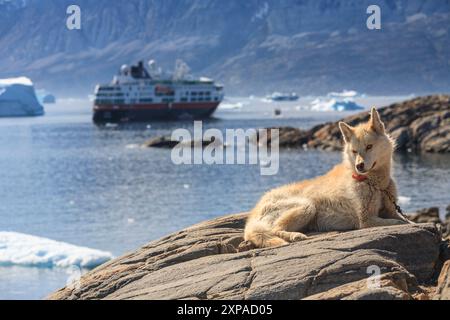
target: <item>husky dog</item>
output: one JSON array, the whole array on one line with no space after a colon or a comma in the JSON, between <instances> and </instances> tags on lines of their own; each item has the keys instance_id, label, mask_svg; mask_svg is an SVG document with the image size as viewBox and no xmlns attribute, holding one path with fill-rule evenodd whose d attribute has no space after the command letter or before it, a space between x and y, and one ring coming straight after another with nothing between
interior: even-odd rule
<instances>
[{"instance_id":1,"label":"husky dog","mask_svg":"<svg viewBox=\"0 0 450 320\"><path fill-rule=\"evenodd\" d=\"M326 174L311 180L307 180L277 188L265 194L256 206L251 212L245 227L245 241L257 247L271 247L308 239L304 232L315 232L340 231L382 226L398 225L412 223L398 212L396 183L391 176L392 157L395 146L395 142L386 132L377 110L373 107L369 122L353 127L341 121L339 125L345 144L343 155L343 161Z\"/></svg>"}]
</instances>

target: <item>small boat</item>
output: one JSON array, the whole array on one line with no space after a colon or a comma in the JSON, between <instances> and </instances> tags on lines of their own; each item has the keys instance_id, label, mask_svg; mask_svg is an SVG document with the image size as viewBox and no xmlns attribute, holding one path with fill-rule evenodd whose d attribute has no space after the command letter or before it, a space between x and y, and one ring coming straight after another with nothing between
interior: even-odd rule
<instances>
[{"instance_id":1,"label":"small boat","mask_svg":"<svg viewBox=\"0 0 450 320\"><path fill-rule=\"evenodd\" d=\"M291 93L285 93L275 92L268 96L267 97L268 100L277 101L296 101L300 98L299 97L295 92Z\"/></svg>"},{"instance_id":2,"label":"small boat","mask_svg":"<svg viewBox=\"0 0 450 320\"><path fill-rule=\"evenodd\" d=\"M189 68L182 60L177 60L174 75L164 75L160 68L156 67L155 62L151 60L147 71L142 61L131 67L125 65L121 67L119 74L115 76L110 84L104 85L97 85L95 91L93 113L93 122L100 123L139 122L157 120L200 119L210 117L215 111L224 98L223 86L216 84L213 80L203 77L196 79L188 75Z\"/></svg>"}]
</instances>

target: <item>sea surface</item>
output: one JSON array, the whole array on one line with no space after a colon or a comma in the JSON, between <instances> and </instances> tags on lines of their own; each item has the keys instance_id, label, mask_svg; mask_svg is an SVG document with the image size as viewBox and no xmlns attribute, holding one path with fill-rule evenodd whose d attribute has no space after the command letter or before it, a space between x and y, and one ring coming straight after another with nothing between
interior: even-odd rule
<instances>
[{"instance_id":1,"label":"sea surface","mask_svg":"<svg viewBox=\"0 0 450 320\"><path fill-rule=\"evenodd\" d=\"M227 214L248 211L264 192L276 186L325 173L342 158L340 152L281 150L279 174L271 176L262 176L258 165L176 165L171 162L170 150L140 148L141 144L155 136L167 134L178 128L192 129L193 122L158 122L145 124L96 126L91 121L91 102L87 100L67 99L45 107L47 115L36 118L0 118L0 232L11 231L109 252L115 256L119 256L148 242L198 222ZM289 126L307 128L322 122L338 120L355 112L329 112L309 111L304 108L314 98L284 103L267 103L258 98L229 98L217 112L214 119L204 122L204 128L216 128L222 130L229 128L260 128L278 126ZM395 156L395 176L398 182L402 206L407 211L434 206L440 207L442 215L450 201L450 157L446 155L424 155L404 154ZM65 267L31 266L3 263L0 267L0 299L41 299L66 284L71 274ZM395 101L403 101L406 97L368 97L357 99L364 107L383 106ZM276 108L281 109L281 116L273 115Z\"/></svg>"}]
</instances>

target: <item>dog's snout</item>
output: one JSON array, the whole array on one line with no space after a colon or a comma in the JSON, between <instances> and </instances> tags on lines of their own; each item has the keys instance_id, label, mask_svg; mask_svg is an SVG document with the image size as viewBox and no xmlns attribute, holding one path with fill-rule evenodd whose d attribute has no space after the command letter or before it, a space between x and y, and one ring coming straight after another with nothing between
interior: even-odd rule
<instances>
[{"instance_id":1,"label":"dog's snout","mask_svg":"<svg viewBox=\"0 0 450 320\"><path fill-rule=\"evenodd\" d=\"M357 163L356 167L359 171L363 171L364 169L364 163L362 162L358 164Z\"/></svg>"}]
</instances>

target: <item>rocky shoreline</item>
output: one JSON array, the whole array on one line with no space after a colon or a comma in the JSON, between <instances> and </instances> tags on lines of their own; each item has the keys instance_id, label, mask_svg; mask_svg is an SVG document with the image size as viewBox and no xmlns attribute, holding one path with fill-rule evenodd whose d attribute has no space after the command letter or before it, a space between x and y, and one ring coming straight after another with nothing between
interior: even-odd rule
<instances>
[{"instance_id":1,"label":"rocky shoreline","mask_svg":"<svg viewBox=\"0 0 450 320\"><path fill-rule=\"evenodd\" d=\"M64 288L50 295L48 299L212 299L356 299L392 299L409 300L450 299L450 241L442 239L442 230L448 227L450 218L447 214L447 222L436 221L435 209L420 211L411 217L417 221L433 221L426 223L311 235L311 239L277 248L261 249L239 252L239 245L243 240L243 230L247 214L236 214L201 223L153 242L131 253L107 263L83 276L77 285ZM372 276L377 270L381 273L378 278Z\"/></svg>"},{"instance_id":2,"label":"rocky shoreline","mask_svg":"<svg viewBox=\"0 0 450 320\"><path fill-rule=\"evenodd\" d=\"M415 152L450 153L450 96L442 95L424 96L378 109L381 117L386 126L387 130L397 142L397 150L402 151ZM280 132L279 140L280 148L308 148L333 151L342 149L342 140L337 121L318 125L308 130L302 130L297 128L285 127L278 128ZM343 121L351 125L355 125L368 120L369 116L369 112L363 112L343 119Z\"/></svg>"}]
</instances>

